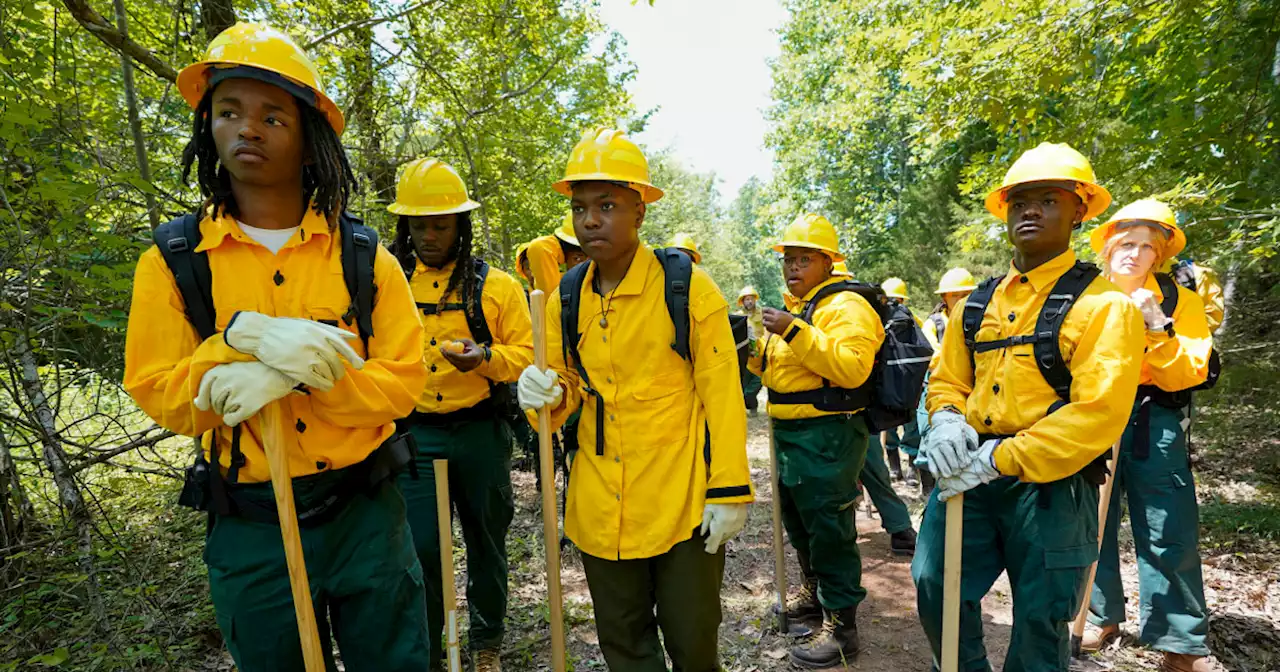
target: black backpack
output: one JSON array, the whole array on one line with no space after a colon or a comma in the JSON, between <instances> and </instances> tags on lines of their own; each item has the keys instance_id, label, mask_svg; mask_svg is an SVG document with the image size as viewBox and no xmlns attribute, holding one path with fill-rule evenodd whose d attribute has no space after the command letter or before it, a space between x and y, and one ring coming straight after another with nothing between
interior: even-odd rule
<instances>
[{"instance_id":1,"label":"black backpack","mask_svg":"<svg viewBox=\"0 0 1280 672\"><path fill-rule=\"evenodd\" d=\"M416 306L425 315L434 315L450 311L462 311L473 340L479 345L492 346L494 341L485 317L482 300L483 291L490 267L483 259L473 259L477 284L469 306L459 302L440 304L433 302L428 303L416 302ZM511 393L511 386L488 380L491 399L504 420L512 414L515 398Z\"/></svg>"},{"instance_id":2,"label":"black backpack","mask_svg":"<svg viewBox=\"0 0 1280 672\"><path fill-rule=\"evenodd\" d=\"M192 213L158 226L153 235L153 239L172 274L184 303L185 313L201 339L206 339L216 333L216 317L212 294L212 278L207 252L195 252L202 239L199 218ZM374 262L378 245L378 233L355 217L344 212L339 218L343 275L351 301L348 311L341 318L348 326L354 322L368 354L368 339L374 336L372 313L376 289L374 282Z\"/></svg>"},{"instance_id":3,"label":"black backpack","mask_svg":"<svg viewBox=\"0 0 1280 672\"><path fill-rule=\"evenodd\" d=\"M1180 262L1179 267L1186 263L1186 271L1185 276L1189 279L1190 285L1185 284L1183 276L1178 273L1179 268L1175 267L1173 276L1163 273L1154 274L1162 295L1161 309L1165 315L1172 319L1179 301L1178 290L1179 284L1195 292L1195 282L1194 275L1190 269L1190 262ZM1176 408L1190 405L1190 392L1212 389L1216 385L1221 372L1221 362L1217 351L1215 347L1211 352L1208 367L1208 376L1204 382L1190 389L1172 393L1164 392L1172 399L1165 399L1166 403L1172 402Z\"/></svg>"},{"instance_id":4,"label":"black backpack","mask_svg":"<svg viewBox=\"0 0 1280 672\"><path fill-rule=\"evenodd\" d=\"M840 292L854 292L863 297L875 310L885 329L885 339L876 354L872 372L865 383L854 389L834 387L825 377L821 388L798 392L785 393L769 390L769 402L777 404L809 404L824 412L852 412L862 408L870 432L879 432L905 424L913 417L921 395L933 350L909 311L899 304L889 304L883 290L877 285L847 280L824 286L806 304L799 318L810 323L819 303L827 297Z\"/></svg>"},{"instance_id":5,"label":"black backpack","mask_svg":"<svg viewBox=\"0 0 1280 672\"><path fill-rule=\"evenodd\" d=\"M564 359L566 364L573 363L588 394L596 397L596 455L603 455L604 439L604 401L602 395L592 387L589 377L578 355L578 343L580 336L578 321L582 288L590 263L582 263L570 269L562 276L559 288L561 299L561 323ZM676 248L658 248L653 251L663 270L665 278L664 300L674 328L674 338L670 346L684 361L691 361L689 300L693 263L688 254ZM729 319L737 350L740 372L746 368L748 334L746 317L730 315Z\"/></svg>"}]
</instances>

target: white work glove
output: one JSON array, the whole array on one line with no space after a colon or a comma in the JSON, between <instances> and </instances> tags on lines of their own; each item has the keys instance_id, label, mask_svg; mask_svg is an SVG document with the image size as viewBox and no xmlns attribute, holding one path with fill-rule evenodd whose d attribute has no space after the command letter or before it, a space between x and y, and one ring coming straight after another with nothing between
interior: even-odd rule
<instances>
[{"instance_id":1,"label":"white work glove","mask_svg":"<svg viewBox=\"0 0 1280 672\"><path fill-rule=\"evenodd\" d=\"M706 503L704 507L702 523L700 529L700 535L706 536L705 551L709 554L714 554L718 552L721 545L738 534L744 527L747 519L748 509L747 504L722 504Z\"/></svg>"},{"instance_id":2,"label":"white work glove","mask_svg":"<svg viewBox=\"0 0 1280 672\"><path fill-rule=\"evenodd\" d=\"M995 466L993 452L1000 443L1000 439L992 439L982 444L971 460L951 477L938 478L939 501L945 501L956 495L992 481L1000 477L1000 473Z\"/></svg>"},{"instance_id":3,"label":"white work glove","mask_svg":"<svg viewBox=\"0 0 1280 672\"><path fill-rule=\"evenodd\" d=\"M1159 303L1155 298L1154 293L1145 288L1139 288L1130 295L1131 299L1141 312L1148 331L1163 331L1172 319L1165 315Z\"/></svg>"},{"instance_id":4,"label":"white work glove","mask_svg":"<svg viewBox=\"0 0 1280 672\"><path fill-rule=\"evenodd\" d=\"M270 317L253 311L239 311L224 332L224 339L229 346L243 353L252 355L264 364L309 387L323 392L328 391L345 375L344 358L357 370L363 368L365 362L346 341L359 337L354 333L318 322L298 318Z\"/></svg>"},{"instance_id":5,"label":"white work glove","mask_svg":"<svg viewBox=\"0 0 1280 672\"><path fill-rule=\"evenodd\" d=\"M517 393L519 404L523 410L536 410L546 407L554 407L558 405L564 392L558 383L557 374L552 370L541 371L535 366L529 365L522 372L517 383Z\"/></svg>"},{"instance_id":6,"label":"white work glove","mask_svg":"<svg viewBox=\"0 0 1280 672\"><path fill-rule=\"evenodd\" d=\"M960 413L945 409L934 413L930 420L930 428L921 447L915 464L919 467L927 467L935 479L952 476L973 458L973 451L978 448L978 433L970 427Z\"/></svg>"},{"instance_id":7,"label":"white work glove","mask_svg":"<svg viewBox=\"0 0 1280 672\"><path fill-rule=\"evenodd\" d=\"M194 401L196 408L205 411L211 410L221 417L227 426L235 426L255 415L265 406L288 395L298 383L271 367L259 361L247 362L236 362L218 365L206 372L200 382L198 394Z\"/></svg>"}]
</instances>

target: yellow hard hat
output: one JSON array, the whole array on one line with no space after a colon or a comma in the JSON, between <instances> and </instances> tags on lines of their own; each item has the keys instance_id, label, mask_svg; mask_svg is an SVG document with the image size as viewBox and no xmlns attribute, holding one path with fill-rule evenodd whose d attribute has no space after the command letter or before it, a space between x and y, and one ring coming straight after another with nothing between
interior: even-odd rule
<instances>
[{"instance_id":1,"label":"yellow hard hat","mask_svg":"<svg viewBox=\"0 0 1280 672\"><path fill-rule=\"evenodd\" d=\"M1096 183L1095 173L1088 159L1065 143L1044 143L1022 154L1009 169L1000 187L987 194L985 202L986 209L1003 221L1007 221L1008 193L1011 188L1020 185L1034 183L1065 183L1057 186L1074 191L1086 205L1085 222L1099 215L1111 204L1111 196L1108 191Z\"/></svg>"},{"instance_id":2,"label":"yellow hard hat","mask_svg":"<svg viewBox=\"0 0 1280 672\"><path fill-rule=\"evenodd\" d=\"M327 96L320 75L308 55L286 34L268 26L244 22L239 22L223 31L210 42L204 59L184 68L178 73L177 86L180 93L194 110L210 87L210 77L218 70L246 66L282 76L288 82L304 90L291 93L305 99L307 90L315 95L314 105L325 117L337 134L341 135L345 126L344 117L334 102Z\"/></svg>"},{"instance_id":3,"label":"yellow hard hat","mask_svg":"<svg viewBox=\"0 0 1280 672\"><path fill-rule=\"evenodd\" d=\"M694 263L701 263L702 259L695 240L689 233L676 233L666 246L677 248L691 253Z\"/></svg>"},{"instance_id":4,"label":"yellow hard hat","mask_svg":"<svg viewBox=\"0 0 1280 672\"><path fill-rule=\"evenodd\" d=\"M527 282L532 283L533 279L526 271L524 267L524 262L527 257L527 250L530 244L527 242L518 244L515 251L515 269L518 275L526 280Z\"/></svg>"},{"instance_id":5,"label":"yellow hard hat","mask_svg":"<svg viewBox=\"0 0 1280 672\"><path fill-rule=\"evenodd\" d=\"M833 264L833 268L832 275L837 275L849 277L853 277L853 274L849 271L845 261L840 261Z\"/></svg>"},{"instance_id":6,"label":"yellow hard hat","mask_svg":"<svg viewBox=\"0 0 1280 672\"><path fill-rule=\"evenodd\" d=\"M1106 222L1091 233L1091 246L1096 253L1101 255L1107 239L1114 235L1118 225L1126 222L1145 221L1157 223L1167 232L1167 242L1162 256L1167 259L1174 257L1186 247L1186 236L1178 225L1173 211L1167 204L1155 199L1141 199L1123 207Z\"/></svg>"},{"instance_id":7,"label":"yellow hard hat","mask_svg":"<svg viewBox=\"0 0 1280 672\"><path fill-rule=\"evenodd\" d=\"M814 249L824 252L834 261L842 261L846 258L838 252L838 239L834 226L823 216L811 213L807 213L799 216L784 230L781 242L773 246L773 250L782 253L788 247L796 247Z\"/></svg>"},{"instance_id":8,"label":"yellow hard hat","mask_svg":"<svg viewBox=\"0 0 1280 672\"><path fill-rule=\"evenodd\" d=\"M956 267L948 270L940 280L935 294L942 294L956 292L972 291L976 289L976 283L974 278L970 272L961 267Z\"/></svg>"},{"instance_id":9,"label":"yellow hard hat","mask_svg":"<svg viewBox=\"0 0 1280 672\"><path fill-rule=\"evenodd\" d=\"M882 283L881 288L889 298L897 298L907 300L907 285L902 279L894 277L886 280Z\"/></svg>"},{"instance_id":10,"label":"yellow hard hat","mask_svg":"<svg viewBox=\"0 0 1280 672\"><path fill-rule=\"evenodd\" d=\"M387 207L390 213L409 216L441 215L467 212L481 207L479 203L470 199L463 180L450 165L434 158L420 158L406 164L397 183L395 201Z\"/></svg>"},{"instance_id":11,"label":"yellow hard hat","mask_svg":"<svg viewBox=\"0 0 1280 672\"><path fill-rule=\"evenodd\" d=\"M571 210L566 215L562 224L553 233L558 239L575 247L581 247L574 229L573 214Z\"/></svg>"},{"instance_id":12,"label":"yellow hard hat","mask_svg":"<svg viewBox=\"0 0 1280 672\"><path fill-rule=\"evenodd\" d=\"M640 149L626 136L625 132L611 128L597 127L586 131L573 150L566 166L564 178L552 185L554 190L565 196L572 196L572 183L582 181L599 181L622 182L640 194L644 203L652 203L663 197L663 191L650 183L648 163Z\"/></svg>"},{"instance_id":13,"label":"yellow hard hat","mask_svg":"<svg viewBox=\"0 0 1280 672\"><path fill-rule=\"evenodd\" d=\"M742 288L738 296L739 303L741 303L741 300L746 297L751 296L759 298L759 293L753 288L755 287L749 285Z\"/></svg>"}]
</instances>

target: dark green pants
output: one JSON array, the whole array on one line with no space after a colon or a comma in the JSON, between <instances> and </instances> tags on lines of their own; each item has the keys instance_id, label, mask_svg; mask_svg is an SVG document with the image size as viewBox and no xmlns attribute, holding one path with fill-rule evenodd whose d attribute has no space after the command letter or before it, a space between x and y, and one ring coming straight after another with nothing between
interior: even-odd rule
<instances>
[{"instance_id":1,"label":"dark green pants","mask_svg":"<svg viewBox=\"0 0 1280 672\"><path fill-rule=\"evenodd\" d=\"M387 482L373 492L357 496L330 521L300 530L307 572L328 669L336 670L329 645L330 634L336 639L347 671L420 671L429 659L422 575L405 518L405 503L394 483ZM280 528L275 524L254 522L240 517L214 517L204 550L217 622L239 670L246 672L302 672L304 666ZM340 473L331 472L293 480L298 510L305 510L318 503L317 493L331 484ZM274 501L270 483L245 486L245 495L263 503Z\"/></svg>"},{"instance_id":2,"label":"dark green pants","mask_svg":"<svg viewBox=\"0 0 1280 672\"><path fill-rule=\"evenodd\" d=\"M902 434L899 438L898 427L887 431L887 442L885 446L885 450L902 450L914 459L918 454L921 441L921 435L917 421L914 416L910 421L901 427Z\"/></svg>"},{"instance_id":3,"label":"dark green pants","mask_svg":"<svg viewBox=\"0 0 1280 672\"><path fill-rule=\"evenodd\" d=\"M1203 656L1210 653L1205 643L1209 621L1204 592L1198 541L1199 510L1182 427L1183 412L1154 405L1149 409L1148 457L1139 460L1134 454L1135 428L1131 421L1122 440L1119 462L1090 605L1095 625L1119 624L1125 620L1124 595L1120 571L1118 539L1122 494L1127 498L1138 568L1140 615L1139 638L1156 650Z\"/></svg>"},{"instance_id":4,"label":"dark green pants","mask_svg":"<svg viewBox=\"0 0 1280 672\"><path fill-rule=\"evenodd\" d=\"M724 546L715 554L705 553L705 538L695 535L689 540L678 544L666 553L652 558L625 560L606 560L582 553L583 566L592 599L599 643L610 672L667 672L662 645L672 661L673 672L719 672L718 629L722 619L720 592L725 562Z\"/></svg>"},{"instance_id":5,"label":"dark green pants","mask_svg":"<svg viewBox=\"0 0 1280 672\"><path fill-rule=\"evenodd\" d=\"M881 517L882 526L887 533L894 534L911 528L912 524L909 512L906 506L894 490L892 486L883 448L878 434L873 434L869 437L866 461L861 472L860 479Z\"/></svg>"},{"instance_id":6,"label":"dark green pants","mask_svg":"<svg viewBox=\"0 0 1280 672\"><path fill-rule=\"evenodd\" d=\"M1013 592L1014 622L1004 672L1065 672L1070 658L1069 625L1080 607L1087 568L1097 556L1097 488L1078 475L1047 485L1022 483L1008 476L965 492L961 586L959 668L967 672L991 670L983 640L981 601L1002 572L1007 571ZM938 501L936 488L930 495L919 534L911 573L917 587L918 612L933 653L935 671L941 654L946 512L945 503Z\"/></svg>"},{"instance_id":7,"label":"dark green pants","mask_svg":"<svg viewBox=\"0 0 1280 672\"><path fill-rule=\"evenodd\" d=\"M756 410L758 403L758 394L761 390L762 384L761 378L750 371L744 368L742 376L742 383L745 405L748 410Z\"/></svg>"},{"instance_id":8,"label":"dark green pants","mask_svg":"<svg viewBox=\"0 0 1280 672\"><path fill-rule=\"evenodd\" d=\"M832 611L857 606L867 593L861 584L861 562L856 540L857 535L852 507L857 494L857 482L866 457L869 433L861 415L833 415L813 419L773 420L773 436L779 464L780 482L779 495L784 526L802 564L810 567L818 584L818 597L823 606Z\"/></svg>"},{"instance_id":9,"label":"dark green pants","mask_svg":"<svg viewBox=\"0 0 1280 672\"><path fill-rule=\"evenodd\" d=\"M405 497L416 550L423 567L429 632L433 645L440 644L444 628L442 574L433 459L448 459L450 498L461 525L466 552L467 572L466 598L470 616L469 645L472 650L496 648L502 644L508 596L508 566L505 543L514 510L510 471L510 435L505 423L495 420L455 422L441 426L411 425L410 430L418 446L418 481L403 473L399 481Z\"/></svg>"}]
</instances>

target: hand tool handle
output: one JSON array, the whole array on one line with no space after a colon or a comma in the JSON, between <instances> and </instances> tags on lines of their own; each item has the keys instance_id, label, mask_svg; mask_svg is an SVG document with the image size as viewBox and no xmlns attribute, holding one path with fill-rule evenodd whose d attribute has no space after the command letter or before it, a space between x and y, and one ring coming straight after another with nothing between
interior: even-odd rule
<instances>
[{"instance_id":1,"label":"hand tool handle","mask_svg":"<svg viewBox=\"0 0 1280 672\"><path fill-rule=\"evenodd\" d=\"M538 410L539 466L543 486L541 491L544 532L544 544L549 600L552 654L551 664L554 672L565 672L565 642L560 570L559 531L555 473L552 449L552 438L550 409L544 406ZM542 371L547 371L546 318L546 296L541 290L535 290L530 294L535 358L535 366Z\"/></svg>"}]
</instances>

